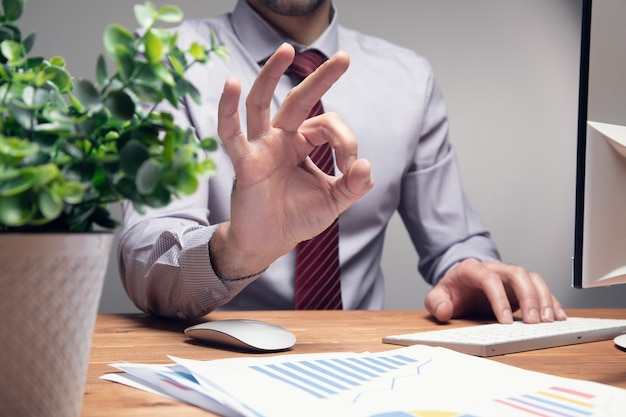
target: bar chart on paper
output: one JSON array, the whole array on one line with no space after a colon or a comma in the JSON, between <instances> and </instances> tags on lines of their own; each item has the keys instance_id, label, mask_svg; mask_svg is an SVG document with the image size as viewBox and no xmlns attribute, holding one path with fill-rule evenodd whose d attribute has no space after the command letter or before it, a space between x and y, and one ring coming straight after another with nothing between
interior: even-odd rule
<instances>
[{"instance_id":1,"label":"bar chart on paper","mask_svg":"<svg viewBox=\"0 0 626 417\"><path fill-rule=\"evenodd\" d=\"M595 416L601 405L596 403L597 397L591 394L557 386L553 386L541 391L493 400L518 414L539 417L574 417ZM477 415L445 411L413 410L411 411L393 411L376 414L370 417L481 417Z\"/></svg>"},{"instance_id":2,"label":"bar chart on paper","mask_svg":"<svg viewBox=\"0 0 626 417\"><path fill-rule=\"evenodd\" d=\"M442 348L415 345L386 352L372 353L335 352L322 354L282 355L263 357L247 357L208 361L173 358L178 365L183 366L193 382L185 384L187 390L194 389L223 406L237 411L233 415L250 417L315 417L319 416L388 417L622 417L626 408L626 390L587 381L564 378L533 372ZM158 379L169 378L167 372L159 371Z\"/></svg>"},{"instance_id":3,"label":"bar chart on paper","mask_svg":"<svg viewBox=\"0 0 626 417\"><path fill-rule=\"evenodd\" d=\"M312 360L290 361L259 366L251 366L250 369L259 372L276 380L285 383L313 396L322 399L348 391L353 390L365 383L410 365L414 373L419 374L421 368L427 364L430 360L422 361L403 355L392 355L379 357L367 356L353 356Z\"/></svg>"},{"instance_id":4,"label":"bar chart on paper","mask_svg":"<svg viewBox=\"0 0 626 417\"><path fill-rule=\"evenodd\" d=\"M408 372L396 374L387 388L393 392L396 381L402 378L405 385L409 376L419 377L428 366L432 359L421 360L404 355L397 354L386 356L354 356L280 362L263 365L254 365L249 368L275 380L293 387L316 398L325 399L351 390L354 394L354 401L358 402L360 397L369 394L357 389L377 378L382 378L393 372L397 372L403 368L409 368ZM595 395L559 386L553 386L539 391L494 399L494 402L517 414L548 417L591 416L597 408ZM370 417L482 417L477 415L441 410L412 410L410 411L395 411L377 414Z\"/></svg>"},{"instance_id":5,"label":"bar chart on paper","mask_svg":"<svg viewBox=\"0 0 626 417\"><path fill-rule=\"evenodd\" d=\"M601 405L598 401L600 399L595 395L568 388L556 386L553 386L546 389L528 394L497 399L495 401L507 407L535 416L563 417L586 416L594 415Z\"/></svg>"}]
</instances>

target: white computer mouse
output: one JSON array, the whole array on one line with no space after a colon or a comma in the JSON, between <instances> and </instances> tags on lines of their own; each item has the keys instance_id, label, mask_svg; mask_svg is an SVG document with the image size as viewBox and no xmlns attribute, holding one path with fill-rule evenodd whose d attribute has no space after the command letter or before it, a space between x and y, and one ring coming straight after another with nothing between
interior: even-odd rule
<instances>
[{"instance_id":1,"label":"white computer mouse","mask_svg":"<svg viewBox=\"0 0 626 417\"><path fill-rule=\"evenodd\" d=\"M187 328L184 331L186 335L196 340L220 347L233 348L240 350L267 351L277 351L289 349L294 345L296 340L295 335L288 330L280 326L270 323L256 320L236 319L228 319L226 320L218 320L201 323Z\"/></svg>"},{"instance_id":2,"label":"white computer mouse","mask_svg":"<svg viewBox=\"0 0 626 417\"><path fill-rule=\"evenodd\" d=\"M613 340L616 346L622 350L626 350L626 334L622 334L615 337Z\"/></svg>"}]
</instances>

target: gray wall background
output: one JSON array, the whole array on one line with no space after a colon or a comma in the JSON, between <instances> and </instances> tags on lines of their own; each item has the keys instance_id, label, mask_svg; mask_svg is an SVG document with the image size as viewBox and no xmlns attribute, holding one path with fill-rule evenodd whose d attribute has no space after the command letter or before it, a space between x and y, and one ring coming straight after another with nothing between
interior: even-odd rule
<instances>
[{"instance_id":1,"label":"gray wall background","mask_svg":"<svg viewBox=\"0 0 626 417\"><path fill-rule=\"evenodd\" d=\"M626 307L626 286L581 290L571 289L571 259L573 251L577 99L580 22L580 0L389 0L385 1L335 0L343 25L385 38L419 52L431 61L448 102L453 142L456 147L466 190L489 227L505 261L522 265L543 275L556 295L566 307ZM94 78L95 58L103 51L101 35L108 23L120 23L129 28L136 28L132 7L136 2L121 0L29 0L21 24L25 33L35 31L38 36L34 53L48 57L60 55L67 59L70 71L77 77ZM626 125L625 32L626 5L623 0L595 0L593 39L590 119ZM386 296L388 309L423 308L423 298L429 288L416 273L417 257L399 218L395 217L389 227L383 265L387 277ZM113 252L110 262L99 312L130 312L137 311L127 298L120 283ZM211 16L231 10L235 0L156 0L154 4L177 4L188 18Z\"/></svg>"}]
</instances>

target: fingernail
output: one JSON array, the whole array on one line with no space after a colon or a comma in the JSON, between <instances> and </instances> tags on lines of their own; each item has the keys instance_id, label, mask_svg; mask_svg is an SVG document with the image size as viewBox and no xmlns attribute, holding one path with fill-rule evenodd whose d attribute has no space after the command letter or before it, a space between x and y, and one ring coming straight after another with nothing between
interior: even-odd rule
<instances>
[{"instance_id":1,"label":"fingernail","mask_svg":"<svg viewBox=\"0 0 626 417\"><path fill-rule=\"evenodd\" d=\"M542 321L547 322L553 322L555 318L554 311L551 307L546 307L545 309L544 307Z\"/></svg>"},{"instance_id":2,"label":"fingernail","mask_svg":"<svg viewBox=\"0 0 626 417\"><path fill-rule=\"evenodd\" d=\"M502 315L504 322L508 323L512 323L513 321L513 316L511 310L507 309L505 309L502 311Z\"/></svg>"},{"instance_id":3,"label":"fingernail","mask_svg":"<svg viewBox=\"0 0 626 417\"><path fill-rule=\"evenodd\" d=\"M540 318L539 313L537 309L530 309L528 313L527 321L531 323L536 323L540 321Z\"/></svg>"}]
</instances>

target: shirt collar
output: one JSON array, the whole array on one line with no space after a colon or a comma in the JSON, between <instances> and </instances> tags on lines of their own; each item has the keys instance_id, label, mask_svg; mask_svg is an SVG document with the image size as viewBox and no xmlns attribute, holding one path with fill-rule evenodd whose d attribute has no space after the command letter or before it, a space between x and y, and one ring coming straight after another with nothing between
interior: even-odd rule
<instances>
[{"instance_id":1,"label":"shirt collar","mask_svg":"<svg viewBox=\"0 0 626 417\"><path fill-rule=\"evenodd\" d=\"M337 12L333 5L333 12L331 22L329 26L313 44L309 45L301 45L297 43L278 30L266 21L248 4L246 0L238 0L231 17L233 28L236 35L245 48L255 61L260 63L265 61L282 43L286 42L292 44L298 51L306 49L317 49L328 57L339 51L338 40L338 33Z\"/></svg>"}]
</instances>

